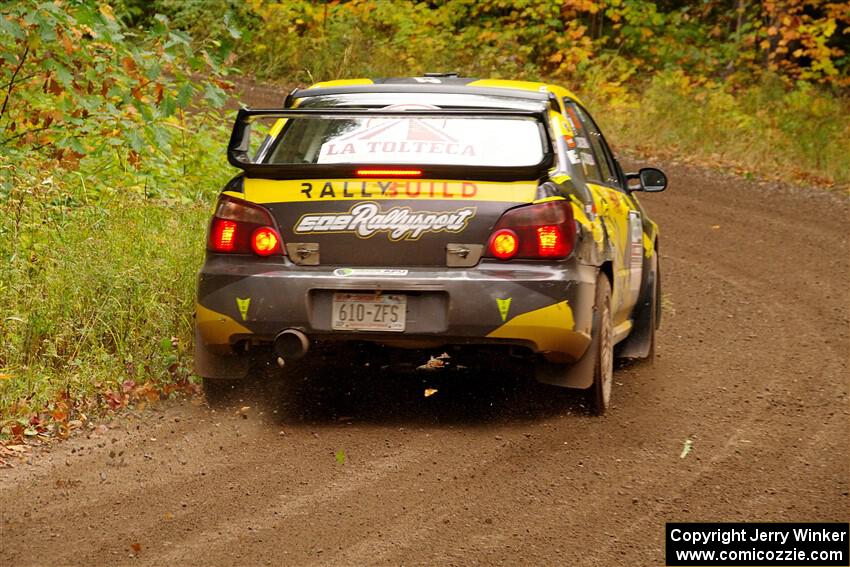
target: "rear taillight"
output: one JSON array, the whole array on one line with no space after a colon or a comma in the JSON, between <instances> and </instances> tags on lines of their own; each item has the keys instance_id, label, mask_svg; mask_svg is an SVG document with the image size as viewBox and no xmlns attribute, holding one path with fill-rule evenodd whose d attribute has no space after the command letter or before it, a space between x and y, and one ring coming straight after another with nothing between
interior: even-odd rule
<instances>
[{"instance_id":1,"label":"rear taillight","mask_svg":"<svg viewBox=\"0 0 850 567\"><path fill-rule=\"evenodd\" d=\"M214 219L210 237L210 244L212 249L223 252L232 252L235 246L235 237L237 226L235 221L220 219Z\"/></svg>"},{"instance_id":2,"label":"rear taillight","mask_svg":"<svg viewBox=\"0 0 850 567\"><path fill-rule=\"evenodd\" d=\"M512 258L516 253L518 249L519 241L517 234L513 231L509 229L501 229L494 232L491 236L489 244L489 249L495 257L504 260Z\"/></svg>"},{"instance_id":3,"label":"rear taillight","mask_svg":"<svg viewBox=\"0 0 850 567\"><path fill-rule=\"evenodd\" d=\"M211 223L208 240L208 250L215 252L248 254L252 252L261 256L283 253L282 239L274 226L274 222L270 214L265 208L225 195L220 198Z\"/></svg>"},{"instance_id":4,"label":"rear taillight","mask_svg":"<svg viewBox=\"0 0 850 567\"><path fill-rule=\"evenodd\" d=\"M272 254L280 249L279 240L278 236L275 230L268 227L262 227L255 230L252 236L251 243L252 248L255 253L261 256L267 256Z\"/></svg>"},{"instance_id":5,"label":"rear taillight","mask_svg":"<svg viewBox=\"0 0 850 567\"><path fill-rule=\"evenodd\" d=\"M488 242L487 256L505 260L514 258L533 259L561 259L567 257L574 247L576 230L571 205L565 199L520 207L507 211L498 221Z\"/></svg>"}]
</instances>

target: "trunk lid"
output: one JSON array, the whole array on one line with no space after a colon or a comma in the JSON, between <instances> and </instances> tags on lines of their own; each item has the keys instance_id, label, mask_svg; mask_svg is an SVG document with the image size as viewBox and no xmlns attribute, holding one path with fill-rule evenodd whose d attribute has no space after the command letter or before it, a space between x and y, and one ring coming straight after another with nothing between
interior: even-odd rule
<instances>
[{"instance_id":1,"label":"trunk lid","mask_svg":"<svg viewBox=\"0 0 850 567\"><path fill-rule=\"evenodd\" d=\"M277 223L291 260L295 263L309 265L330 265L342 267L451 266L475 265L499 217L509 208L534 201L537 191L537 181L490 181L399 179L326 179L278 180L245 178L244 198L269 208Z\"/></svg>"}]
</instances>

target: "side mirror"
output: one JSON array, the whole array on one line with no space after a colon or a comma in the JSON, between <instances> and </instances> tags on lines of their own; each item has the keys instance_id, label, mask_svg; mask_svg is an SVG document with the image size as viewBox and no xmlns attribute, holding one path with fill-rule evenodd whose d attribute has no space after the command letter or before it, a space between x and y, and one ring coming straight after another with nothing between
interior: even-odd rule
<instances>
[{"instance_id":1,"label":"side mirror","mask_svg":"<svg viewBox=\"0 0 850 567\"><path fill-rule=\"evenodd\" d=\"M656 168L641 168L638 173L626 173L627 181L637 180L640 183L633 185L629 183L629 190L634 191L657 192L664 191L667 187L668 181L664 172Z\"/></svg>"}]
</instances>

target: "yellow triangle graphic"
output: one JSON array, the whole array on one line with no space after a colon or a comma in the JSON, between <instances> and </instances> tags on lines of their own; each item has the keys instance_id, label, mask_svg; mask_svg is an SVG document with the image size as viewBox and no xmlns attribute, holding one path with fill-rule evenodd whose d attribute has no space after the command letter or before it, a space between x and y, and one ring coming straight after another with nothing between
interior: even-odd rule
<instances>
[{"instance_id":1,"label":"yellow triangle graphic","mask_svg":"<svg viewBox=\"0 0 850 567\"><path fill-rule=\"evenodd\" d=\"M507 318L512 298L502 299L498 298L496 299L499 311L503 322L505 322Z\"/></svg>"},{"instance_id":2,"label":"yellow triangle graphic","mask_svg":"<svg viewBox=\"0 0 850 567\"><path fill-rule=\"evenodd\" d=\"M243 321L247 319L248 312L250 303L251 301L251 297L243 299L241 298L236 298L237 305L242 319Z\"/></svg>"}]
</instances>

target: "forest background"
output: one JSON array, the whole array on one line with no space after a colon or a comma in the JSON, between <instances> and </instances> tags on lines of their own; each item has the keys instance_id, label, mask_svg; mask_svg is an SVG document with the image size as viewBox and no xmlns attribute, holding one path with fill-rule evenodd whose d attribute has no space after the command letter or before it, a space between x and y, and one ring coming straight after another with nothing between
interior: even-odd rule
<instances>
[{"instance_id":1,"label":"forest background","mask_svg":"<svg viewBox=\"0 0 850 567\"><path fill-rule=\"evenodd\" d=\"M552 81L571 88L585 101L617 150L636 156L696 163L748 178L848 192L850 176L850 4L817 0L565 0L303 1L218 0L10 1L0 6L0 310L0 439L63 437L93 414L193 391L191 352L194 275L202 259L204 230L215 195L233 172L223 154L233 113L223 108L249 83L279 85L281 101L290 88L336 78L405 76L454 71L466 76Z\"/></svg>"}]
</instances>

